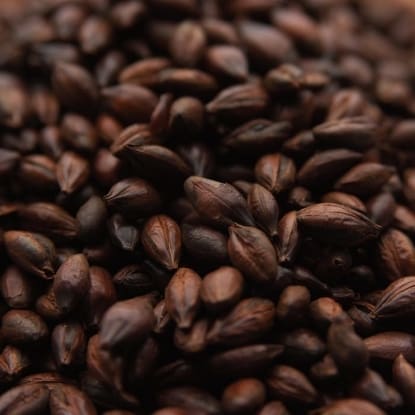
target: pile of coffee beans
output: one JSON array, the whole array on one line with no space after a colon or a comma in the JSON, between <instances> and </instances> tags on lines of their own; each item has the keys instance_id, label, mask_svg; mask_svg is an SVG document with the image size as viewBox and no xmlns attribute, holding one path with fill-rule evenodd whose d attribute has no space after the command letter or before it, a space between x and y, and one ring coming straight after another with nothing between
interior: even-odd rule
<instances>
[{"instance_id":1,"label":"pile of coffee beans","mask_svg":"<svg viewBox=\"0 0 415 415\"><path fill-rule=\"evenodd\" d=\"M415 409L415 14L395 0L0 0L0 415L411 415Z\"/></svg>"}]
</instances>

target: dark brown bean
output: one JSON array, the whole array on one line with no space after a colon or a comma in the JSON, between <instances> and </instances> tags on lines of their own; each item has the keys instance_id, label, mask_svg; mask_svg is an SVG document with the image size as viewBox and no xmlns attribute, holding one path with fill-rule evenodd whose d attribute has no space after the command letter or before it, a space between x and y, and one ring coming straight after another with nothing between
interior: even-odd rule
<instances>
[{"instance_id":1,"label":"dark brown bean","mask_svg":"<svg viewBox=\"0 0 415 415\"><path fill-rule=\"evenodd\" d=\"M222 399L222 403L225 413L234 414L247 413L252 412L262 406L265 401L266 393L264 384L255 378L246 378L235 382L227 386L223 393Z\"/></svg>"},{"instance_id":2,"label":"dark brown bean","mask_svg":"<svg viewBox=\"0 0 415 415\"><path fill-rule=\"evenodd\" d=\"M242 196L232 185L211 180L196 176L192 176L187 179L184 185L185 191L190 201L199 214L214 224L221 225L229 225L234 222L252 226L254 223L246 201Z\"/></svg>"},{"instance_id":3,"label":"dark brown bean","mask_svg":"<svg viewBox=\"0 0 415 415\"><path fill-rule=\"evenodd\" d=\"M149 256L151 258L162 265L169 270L174 270L178 268L181 254L181 233L180 228L174 220L165 215L158 215L152 217L147 221L142 230L141 241L144 249Z\"/></svg>"},{"instance_id":4,"label":"dark brown bean","mask_svg":"<svg viewBox=\"0 0 415 415\"><path fill-rule=\"evenodd\" d=\"M17 265L24 270L45 279L51 279L54 273L56 255L54 244L47 238L39 234L19 231L9 231L4 234L4 240L6 249L10 257L15 263Z\"/></svg>"},{"instance_id":5,"label":"dark brown bean","mask_svg":"<svg viewBox=\"0 0 415 415\"><path fill-rule=\"evenodd\" d=\"M38 414L43 413L48 410L49 397L50 393L48 389L45 385L34 383L28 383L30 384L20 385L10 389L0 397L0 410L4 415L21 414Z\"/></svg>"},{"instance_id":6,"label":"dark brown bean","mask_svg":"<svg viewBox=\"0 0 415 415\"><path fill-rule=\"evenodd\" d=\"M271 371L267 379L267 384L270 391L271 395L289 402L308 405L315 403L318 398L318 392L302 372L292 367L284 365L276 365Z\"/></svg>"},{"instance_id":7,"label":"dark brown bean","mask_svg":"<svg viewBox=\"0 0 415 415\"><path fill-rule=\"evenodd\" d=\"M294 162L289 158L279 153L267 155L259 159L255 166L255 176L258 182L275 195L276 195L292 187L295 181L296 169Z\"/></svg>"},{"instance_id":8,"label":"dark brown bean","mask_svg":"<svg viewBox=\"0 0 415 415\"><path fill-rule=\"evenodd\" d=\"M137 178L129 178L116 183L111 188L104 198L109 207L133 218L145 216L154 213L160 209L161 202L159 194L156 189L144 180Z\"/></svg>"},{"instance_id":9,"label":"dark brown bean","mask_svg":"<svg viewBox=\"0 0 415 415\"><path fill-rule=\"evenodd\" d=\"M145 297L136 297L131 299L123 301L119 301L109 307L103 316L100 327L100 334L101 344L104 349L109 349L113 350L124 346L128 346L131 342L136 344L143 340L152 329L155 323L155 317L150 301Z\"/></svg>"},{"instance_id":10,"label":"dark brown bean","mask_svg":"<svg viewBox=\"0 0 415 415\"><path fill-rule=\"evenodd\" d=\"M227 266L223 266L205 276L202 281L200 295L205 307L213 313L220 313L230 308L238 302L242 294L244 286L244 282L242 274L235 268Z\"/></svg>"},{"instance_id":11,"label":"dark brown bean","mask_svg":"<svg viewBox=\"0 0 415 415\"><path fill-rule=\"evenodd\" d=\"M85 184L89 177L90 171L88 162L83 158L72 152L64 152L58 162L56 172L57 181L62 192L69 194L71 194L78 190Z\"/></svg>"},{"instance_id":12,"label":"dark brown bean","mask_svg":"<svg viewBox=\"0 0 415 415\"><path fill-rule=\"evenodd\" d=\"M346 376L356 378L361 375L368 364L369 354L363 341L354 331L351 325L347 322L335 320L330 326L328 332L327 342L328 349L336 364L340 372Z\"/></svg>"},{"instance_id":13,"label":"dark brown bean","mask_svg":"<svg viewBox=\"0 0 415 415\"><path fill-rule=\"evenodd\" d=\"M9 343L17 345L28 345L32 343L41 342L47 338L48 334L48 329L44 321L34 312L27 310L9 310L2 318L2 335Z\"/></svg>"},{"instance_id":14,"label":"dark brown bean","mask_svg":"<svg viewBox=\"0 0 415 415\"><path fill-rule=\"evenodd\" d=\"M99 94L97 86L94 79L83 67L70 63L59 62L59 63L55 65L52 77L52 82L55 93L62 104L72 110L80 111L88 113L94 110L97 103Z\"/></svg>"},{"instance_id":15,"label":"dark brown bean","mask_svg":"<svg viewBox=\"0 0 415 415\"><path fill-rule=\"evenodd\" d=\"M272 302L268 300L253 297L241 301L226 315L222 318L215 321L208 334L208 342L211 344L236 345L245 344L257 339L270 330L273 324L275 315L275 308Z\"/></svg>"},{"instance_id":16,"label":"dark brown bean","mask_svg":"<svg viewBox=\"0 0 415 415\"><path fill-rule=\"evenodd\" d=\"M82 327L79 323L71 322L62 323L55 326L51 334L51 340L52 350L57 366L62 369L74 367L81 365L84 361L86 344L85 337L85 333Z\"/></svg>"},{"instance_id":17,"label":"dark brown bean","mask_svg":"<svg viewBox=\"0 0 415 415\"><path fill-rule=\"evenodd\" d=\"M4 272L1 277L1 283L0 290L3 298L9 307L16 309L27 309L33 304L36 294L36 288L30 278L15 266L9 266Z\"/></svg>"},{"instance_id":18,"label":"dark brown bean","mask_svg":"<svg viewBox=\"0 0 415 415\"><path fill-rule=\"evenodd\" d=\"M64 312L68 312L74 310L79 304L87 293L90 287L89 266L87 259L83 254L77 254L71 256L60 266L55 275L52 287L58 307Z\"/></svg>"},{"instance_id":19,"label":"dark brown bean","mask_svg":"<svg viewBox=\"0 0 415 415\"><path fill-rule=\"evenodd\" d=\"M19 217L22 224L28 230L36 232L42 232L52 238L58 240L67 239L71 240L76 239L79 233L79 225L75 218L74 218L58 206L54 204L39 202L30 204L29 204L19 209Z\"/></svg>"},{"instance_id":20,"label":"dark brown bean","mask_svg":"<svg viewBox=\"0 0 415 415\"><path fill-rule=\"evenodd\" d=\"M180 329L189 329L195 319L195 318L201 303L200 292L202 281L199 275L189 268L179 268L173 276L165 290L166 308L168 312Z\"/></svg>"},{"instance_id":21,"label":"dark brown bean","mask_svg":"<svg viewBox=\"0 0 415 415\"><path fill-rule=\"evenodd\" d=\"M371 221L363 214L353 209L344 206L331 203L321 203L304 208L297 213L297 219L301 227L318 238L343 245L357 245L369 239L375 238L380 231L380 227Z\"/></svg>"},{"instance_id":22,"label":"dark brown bean","mask_svg":"<svg viewBox=\"0 0 415 415\"><path fill-rule=\"evenodd\" d=\"M270 241L264 233L257 228L238 225L231 225L229 229L228 251L231 261L235 267L246 274L251 280L261 284L268 284L272 282L276 279L278 272L278 261L275 250Z\"/></svg>"},{"instance_id":23,"label":"dark brown bean","mask_svg":"<svg viewBox=\"0 0 415 415\"><path fill-rule=\"evenodd\" d=\"M136 85L119 85L105 88L102 92L102 96L104 100L104 104L107 109L126 122L148 121L157 103L157 98L149 89Z\"/></svg>"},{"instance_id":24,"label":"dark brown bean","mask_svg":"<svg viewBox=\"0 0 415 415\"><path fill-rule=\"evenodd\" d=\"M208 360L208 370L219 377L225 376L234 378L251 376L256 374L269 367L269 366L277 357L281 355L284 349L283 345L273 344L254 344L256 345L251 345L233 348L227 351L216 353Z\"/></svg>"},{"instance_id":25,"label":"dark brown bean","mask_svg":"<svg viewBox=\"0 0 415 415\"><path fill-rule=\"evenodd\" d=\"M93 404L85 393L79 389L71 385L60 384L60 385L52 390L50 396L50 407L51 415L66 414L75 414L96 415L97 412Z\"/></svg>"}]
</instances>

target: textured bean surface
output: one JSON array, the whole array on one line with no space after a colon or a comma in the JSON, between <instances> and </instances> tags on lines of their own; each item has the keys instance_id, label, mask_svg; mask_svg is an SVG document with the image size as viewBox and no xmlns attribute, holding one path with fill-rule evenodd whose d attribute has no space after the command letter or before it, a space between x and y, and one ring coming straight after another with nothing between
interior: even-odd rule
<instances>
[{"instance_id":1,"label":"textured bean surface","mask_svg":"<svg viewBox=\"0 0 415 415\"><path fill-rule=\"evenodd\" d=\"M415 412L415 41L415 6L411 0L0 0L0 415L409 415Z\"/></svg>"}]
</instances>

